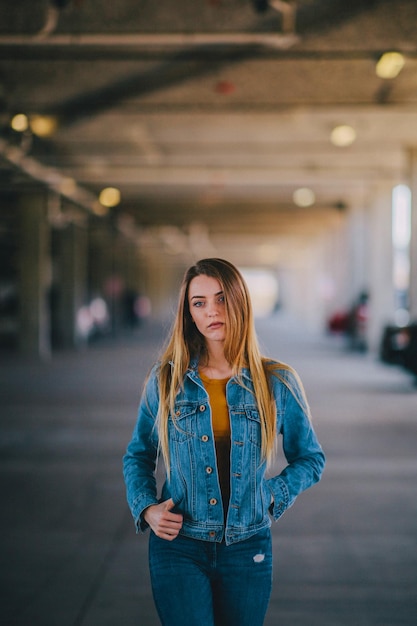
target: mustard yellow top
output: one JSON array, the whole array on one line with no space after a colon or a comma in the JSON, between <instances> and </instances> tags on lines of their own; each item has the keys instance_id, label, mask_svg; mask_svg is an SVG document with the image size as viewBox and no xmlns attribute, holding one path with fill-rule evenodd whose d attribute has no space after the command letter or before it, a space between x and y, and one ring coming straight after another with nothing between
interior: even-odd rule
<instances>
[{"instance_id":1,"label":"mustard yellow top","mask_svg":"<svg viewBox=\"0 0 417 626\"><path fill-rule=\"evenodd\" d=\"M212 415L212 424L216 448L217 462L219 477L225 516L226 518L230 494L230 437L231 433L229 413L226 398L226 384L230 378L220 379L210 379L200 372L199 374L209 397L209 401Z\"/></svg>"}]
</instances>

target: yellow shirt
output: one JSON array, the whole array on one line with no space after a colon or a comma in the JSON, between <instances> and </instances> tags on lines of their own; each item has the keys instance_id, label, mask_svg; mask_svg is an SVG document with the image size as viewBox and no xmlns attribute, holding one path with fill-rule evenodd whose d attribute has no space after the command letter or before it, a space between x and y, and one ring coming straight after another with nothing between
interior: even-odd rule
<instances>
[{"instance_id":1,"label":"yellow shirt","mask_svg":"<svg viewBox=\"0 0 417 626\"><path fill-rule=\"evenodd\" d=\"M210 379L200 372L199 373L205 388L208 393L212 416L212 425L214 434L216 449L218 471L225 516L226 518L230 494L230 437L231 433L229 413L226 398L226 384L230 378L220 379Z\"/></svg>"}]
</instances>

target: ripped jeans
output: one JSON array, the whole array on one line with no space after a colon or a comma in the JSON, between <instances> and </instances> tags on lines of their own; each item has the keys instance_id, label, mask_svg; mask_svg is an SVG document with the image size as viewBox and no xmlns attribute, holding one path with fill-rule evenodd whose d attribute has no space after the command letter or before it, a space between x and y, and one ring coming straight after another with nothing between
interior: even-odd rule
<instances>
[{"instance_id":1,"label":"ripped jeans","mask_svg":"<svg viewBox=\"0 0 417 626\"><path fill-rule=\"evenodd\" d=\"M262 626L268 606L272 583L272 546L270 529L268 528L245 540L227 546L223 543L207 542L190 538L180 535L171 542L159 538L151 531L149 550L150 573L155 604L163 626Z\"/></svg>"}]
</instances>

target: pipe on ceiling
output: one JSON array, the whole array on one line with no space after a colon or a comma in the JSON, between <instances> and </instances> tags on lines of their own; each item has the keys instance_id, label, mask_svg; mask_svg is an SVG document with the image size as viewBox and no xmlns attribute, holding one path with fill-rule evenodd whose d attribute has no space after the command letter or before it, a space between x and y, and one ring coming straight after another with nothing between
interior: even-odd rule
<instances>
[{"instance_id":1,"label":"pipe on ceiling","mask_svg":"<svg viewBox=\"0 0 417 626\"><path fill-rule=\"evenodd\" d=\"M47 37L43 35L0 35L0 47L6 47L15 48L28 46L50 48L56 47L67 48L75 47L96 48L104 47L139 48L149 49L150 47L171 48L189 48L199 46L236 46L257 45L274 48L283 49L290 48L298 42L299 38L291 32L285 34L270 32L266 33L225 33L155 34L120 34L54 35Z\"/></svg>"}]
</instances>

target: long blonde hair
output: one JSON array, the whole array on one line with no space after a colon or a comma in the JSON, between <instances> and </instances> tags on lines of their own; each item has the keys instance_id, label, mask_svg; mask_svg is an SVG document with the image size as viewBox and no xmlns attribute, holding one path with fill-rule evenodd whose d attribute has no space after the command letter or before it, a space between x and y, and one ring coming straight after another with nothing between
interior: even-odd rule
<instances>
[{"instance_id":1,"label":"long blonde hair","mask_svg":"<svg viewBox=\"0 0 417 626\"><path fill-rule=\"evenodd\" d=\"M206 345L203 337L192 320L189 307L188 293L191 280L197 276L204 275L218 279L225 298L226 336L224 347L224 354L234 373L239 378L241 370L245 367L250 370L254 391L254 396L260 416L262 453L264 459L270 461L275 450L276 432L276 408L269 381L271 372L275 367L261 355L255 330L253 313L248 288L242 276L236 267L226 260L215 258L201 259L186 271L180 289L178 307L171 334L160 362L159 384L160 398L159 411L157 415L160 446L168 473L169 466L168 418L170 414L175 422L175 399L183 384L184 378L192 358L204 358L206 354Z\"/></svg>"}]
</instances>

